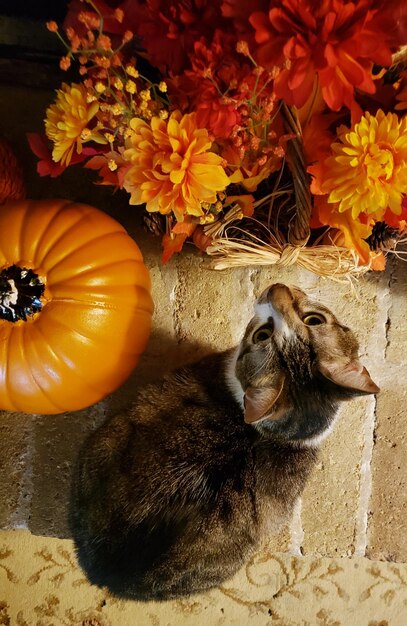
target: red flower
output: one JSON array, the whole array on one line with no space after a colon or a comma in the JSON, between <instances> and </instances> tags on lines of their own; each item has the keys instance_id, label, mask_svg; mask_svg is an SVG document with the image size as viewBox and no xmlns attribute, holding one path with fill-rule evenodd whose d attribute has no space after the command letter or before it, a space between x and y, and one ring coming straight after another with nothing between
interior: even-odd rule
<instances>
[{"instance_id":1,"label":"red flower","mask_svg":"<svg viewBox=\"0 0 407 626\"><path fill-rule=\"evenodd\" d=\"M210 79L200 78L193 72L179 76L173 79L168 81L168 90L172 105L184 112L192 110L197 113L197 123L200 128L206 128L212 138L220 139L228 137L237 123L240 123L241 117L236 104L221 95L216 87Z\"/></svg>"},{"instance_id":2,"label":"red flower","mask_svg":"<svg viewBox=\"0 0 407 626\"><path fill-rule=\"evenodd\" d=\"M197 119L197 123L200 128L205 128L217 139L225 138L229 136L236 124L240 123L241 118L240 114L236 108L235 104L226 102L224 98L220 96L215 86L206 80L207 85L201 91L199 100L196 104Z\"/></svg>"},{"instance_id":3,"label":"red flower","mask_svg":"<svg viewBox=\"0 0 407 626\"><path fill-rule=\"evenodd\" d=\"M191 67L168 82L169 92L171 103L182 110L193 110L197 112L197 120L199 127L207 129L213 137L219 139L228 137L236 124L240 123L241 117L238 109L242 96L239 92L240 84L248 78L253 68L247 64L244 58L236 52L236 38L216 29L210 45L203 38L195 42L193 50L189 56Z\"/></svg>"},{"instance_id":4,"label":"red flower","mask_svg":"<svg viewBox=\"0 0 407 626\"><path fill-rule=\"evenodd\" d=\"M228 137L236 124L240 123L241 116L238 110L239 105L244 96L240 92L241 83L247 84L253 69L246 61L244 57L236 52L236 40L233 35L229 35L217 29L209 46L203 38L194 43L194 49L190 56L191 69L186 69L183 76L179 78L176 99L180 97L180 91L189 96L189 106L197 112L197 119L199 127L206 128L215 137L219 139Z\"/></svg>"},{"instance_id":5,"label":"red flower","mask_svg":"<svg viewBox=\"0 0 407 626\"><path fill-rule=\"evenodd\" d=\"M191 70L186 70L187 75L195 74L202 77L210 77L222 82L225 90L235 83L238 76L249 73L252 68L241 55L236 52L236 37L232 34L228 34L218 29L214 33L210 43L203 38L195 42L193 49L190 54Z\"/></svg>"},{"instance_id":6,"label":"red flower","mask_svg":"<svg viewBox=\"0 0 407 626\"><path fill-rule=\"evenodd\" d=\"M136 29L137 34L142 38L142 45L147 51L149 60L163 72L169 71L174 75L179 73L189 65L189 53L193 51L195 41L199 40L201 36L211 38L214 31L223 21L220 11L220 0L147 0L145 4L141 5L139 23Z\"/></svg>"},{"instance_id":7,"label":"red flower","mask_svg":"<svg viewBox=\"0 0 407 626\"><path fill-rule=\"evenodd\" d=\"M109 151L102 154L97 154L87 161L84 167L93 170L98 171L100 179L97 182L97 184L104 185L113 185L117 187L123 187L123 177L129 166L125 163L120 154L114 151Z\"/></svg>"},{"instance_id":8,"label":"red flower","mask_svg":"<svg viewBox=\"0 0 407 626\"><path fill-rule=\"evenodd\" d=\"M248 40L254 35L250 28L249 19L250 15L254 12L261 11L267 12L269 3L269 0L251 0L248 2L243 2L240 0L223 0L221 6L221 10L223 17L232 18L235 31L241 36Z\"/></svg>"},{"instance_id":9,"label":"red flower","mask_svg":"<svg viewBox=\"0 0 407 626\"><path fill-rule=\"evenodd\" d=\"M27 133L26 136L32 152L40 159L37 165L37 171L40 176L45 176L58 177L67 167L59 162L57 164L52 158L52 151L49 146L49 143L46 136L38 133ZM97 153L102 151L89 147L85 147L80 154L74 153L70 162L70 166L84 161L90 156L96 155Z\"/></svg>"},{"instance_id":10,"label":"red flower","mask_svg":"<svg viewBox=\"0 0 407 626\"><path fill-rule=\"evenodd\" d=\"M223 0L221 6L222 15L235 19L238 23L242 23L248 20L253 11L267 11L268 5L268 0L251 0L251 2L243 2L240 0Z\"/></svg>"},{"instance_id":11,"label":"red flower","mask_svg":"<svg viewBox=\"0 0 407 626\"><path fill-rule=\"evenodd\" d=\"M332 110L337 111L344 105L352 107L355 87L370 94L375 92L375 86L371 77L371 70L374 63L384 66L390 66L392 52L398 44L394 37L395 23L399 16L398 2L390 2L389 6L382 0L362 0L355 2L344 0L272 0L269 12L254 12L249 19L254 28L257 47L255 54L260 64L269 67L277 65L284 67L275 81L275 94L289 103L301 107L309 97L313 88L315 75L318 76L325 102ZM384 5L379 14L379 4Z\"/></svg>"}]
</instances>

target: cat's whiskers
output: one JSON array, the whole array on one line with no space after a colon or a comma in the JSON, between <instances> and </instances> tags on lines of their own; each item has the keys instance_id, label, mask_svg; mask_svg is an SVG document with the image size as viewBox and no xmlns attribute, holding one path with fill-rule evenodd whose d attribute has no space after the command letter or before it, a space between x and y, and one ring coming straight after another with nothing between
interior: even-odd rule
<instances>
[{"instance_id":1,"label":"cat's whiskers","mask_svg":"<svg viewBox=\"0 0 407 626\"><path fill-rule=\"evenodd\" d=\"M272 362L273 357L275 353L272 347L271 343L270 343L265 346L265 354L263 359L259 364L253 375L255 379L257 377L258 377L260 373L266 369L270 369L269 368Z\"/></svg>"}]
</instances>

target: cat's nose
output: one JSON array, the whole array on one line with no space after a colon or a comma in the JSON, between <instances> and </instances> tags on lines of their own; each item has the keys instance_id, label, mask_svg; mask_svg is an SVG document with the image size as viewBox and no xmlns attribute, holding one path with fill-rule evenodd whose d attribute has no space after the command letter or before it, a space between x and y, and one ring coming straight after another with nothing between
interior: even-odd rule
<instances>
[{"instance_id":1,"label":"cat's nose","mask_svg":"<svg viewBox=\"0 0 407 626\"><path fill-rule=\"evenodd\" d=\"M294 297L290 289L287 285L276 283L270 287L268 296L268 300L276 310L286 317L286 322L289 322L290 317L293 310L293 305Z\"/></svg>"},{"instance_id":2,"label":"cat's nose","mask_svg":"<svg viewBox=\"0 0 407 626\"><path fill-rule=\"evenodd\" d=\"M256 313L259 318L270 323L271 318L273 325L273 335L275 341L279 346L280 342L293 336L294 332L294 312L293 303L294 297L289 286L279 283L275 283L266 289L261 295L257 302L256 309Z\"/></svg>"},{"instance_id":3,"label":"cat's nose","mask_svg":"<svg viewBox=\"0 0 407 626\"><path fill-rule=\"evenodd\" d=\"M270 302L278 306L278 304L285 304L292 303L294 298L292 293L290 287L284 284L280 283L275 283L262 292L258 300L258 304L264 304Z\"/></svg>"},{"instance_id":4,"label":"cat's nose","mask_svg":"<svg viewBox=\"0 0 407 626\"><path fill-rule=\"evenodd\" d=\"M282 283L274 283L269 289L270 293L282 292L288 294L292 297L291 289L290 286L286 285Z\"/></svg>"}]
</instances>

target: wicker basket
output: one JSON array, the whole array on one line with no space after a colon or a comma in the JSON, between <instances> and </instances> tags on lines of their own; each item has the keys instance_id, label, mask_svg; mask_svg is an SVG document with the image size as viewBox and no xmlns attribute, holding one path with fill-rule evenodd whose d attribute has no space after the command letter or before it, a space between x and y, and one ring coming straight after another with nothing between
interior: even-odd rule
<instances>
[{"instance_id":1,"label":"wicker basket","mask_svg":"<svg viewBox=\"0 0 407 626\"><path fill-rule=\"evenodd\" d=\"M357 254L353 251L343 247L336 246L334 240L331 245L322 244L322 236L310 243L310 220L312 209L312 201L309 176L306 171L302 134L296 111L283 103L281 109L285 131L294 137L287 142L286 165L289 169L291 182L282 189L279 187L281 176L278 175L271 193L255 202L255 217L242 219L242 213L239 206L234 206L215 222L204 227L204 232L212 240L205 252L214 259L211 265L214 269L251 265L277 265L285 267L296 264L319 275L339 280L364 273L370 268L359 264ZM283 226L278 216L284 212L286 219ZM262 219L258 218L258 211L262 207ZM327 228L323 234L326 241Z\"/></svg>"}]
</instances>

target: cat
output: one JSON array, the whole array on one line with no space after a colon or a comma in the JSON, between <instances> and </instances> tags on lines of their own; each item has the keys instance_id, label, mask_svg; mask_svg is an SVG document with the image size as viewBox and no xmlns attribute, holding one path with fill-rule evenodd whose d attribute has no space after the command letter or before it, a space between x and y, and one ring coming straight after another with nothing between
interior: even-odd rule
<instances>
[{"instance_id":1,"label":"cat","mask_svg":"<svg viewBox=\"0 0 407 626\"><path fill-rule=\"evenodd\" d=\"M290 517L316 459L318 446L332 428L340 401L360 395L377 393L379 389L359 361L357 340L350 329L340 324L327 308L311 300L298 288L275 283L262 293L239 346L179 369L141 390L135 403L127 412L112 417L88 438L80 454L74 476L70 509L70 523L79 563L93 584L105 586L118 597L142 600L166 600L201 592L217 586L236 573L269 533L276 532Z\"/></svg>"}]
</instances>

